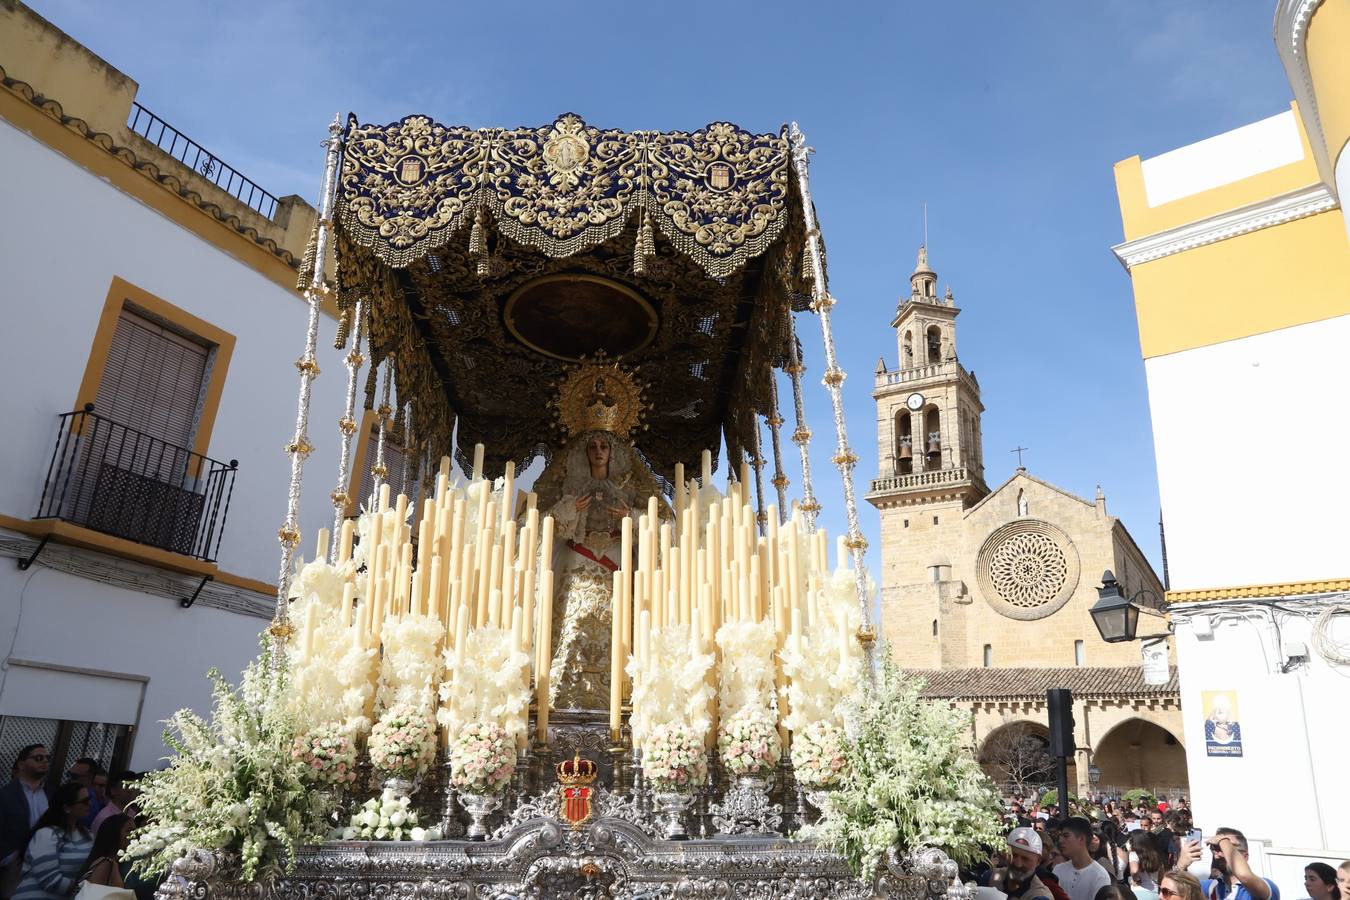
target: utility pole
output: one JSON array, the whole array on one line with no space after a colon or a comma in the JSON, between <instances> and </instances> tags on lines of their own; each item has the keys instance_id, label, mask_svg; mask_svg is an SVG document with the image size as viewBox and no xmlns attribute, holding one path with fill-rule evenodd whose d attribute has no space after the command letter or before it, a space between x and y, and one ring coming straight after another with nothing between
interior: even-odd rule
<instances>
[{"instance_id":1,"label":"utility pole","mask_svg":"<svg viewBox=\"0 0 1350 900\"><path fill-rule=\"evenodd\" d=\"M1048 722L1050 737L1050 753L1056 759L1057 797L1060 819L1065 818L1070 813L1067 771L1067 760L1075 754L1073 703L1071 690L1066 688L1052 688L1047 690Z\"/></svg>"}]
</instances>

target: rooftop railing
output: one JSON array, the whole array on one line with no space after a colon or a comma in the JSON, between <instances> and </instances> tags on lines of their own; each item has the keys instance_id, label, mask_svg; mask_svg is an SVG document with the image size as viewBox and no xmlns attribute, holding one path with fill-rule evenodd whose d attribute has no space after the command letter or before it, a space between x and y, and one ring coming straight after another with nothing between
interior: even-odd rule
<instances>
[{"instance_id":1,"label":"rooftop railing","mask_svg":"<svg viewBox=\"0 0 1350 900\"><path fill-rule=\"evenodd\" d=\"M128 127L195 172L270 220L279 204L276 197L138 103L133 101Z\"/></svg>"}]
</instances>

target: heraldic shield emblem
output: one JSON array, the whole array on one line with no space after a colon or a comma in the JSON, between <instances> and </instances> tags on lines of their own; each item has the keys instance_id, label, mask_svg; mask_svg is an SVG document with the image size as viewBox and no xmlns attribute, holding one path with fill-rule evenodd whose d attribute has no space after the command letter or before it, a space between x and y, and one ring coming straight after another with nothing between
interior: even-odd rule
<instances>
[{"instance_id":1,"label":"heraldic shield emblem","mask_svg":"<svg viewBox=\"0 0 1350 900\"><path fill-rule=\"evenodd\" d=\"M574 828L578 828L593 816L594 782L598 773L595 763L588 759L583 759L577 752L571 760L566 760L558 764L555 769L559 783L560 817Z\"/></svg>"}]
</instances>

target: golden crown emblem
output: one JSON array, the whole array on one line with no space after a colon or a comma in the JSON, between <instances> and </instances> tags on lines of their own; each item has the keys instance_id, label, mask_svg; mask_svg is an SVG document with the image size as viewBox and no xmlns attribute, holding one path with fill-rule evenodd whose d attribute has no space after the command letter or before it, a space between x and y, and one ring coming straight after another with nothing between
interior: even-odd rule
<instances>
[{"instance_id":1,"label":"golden crown emblem","mask_svg":"<svg viewBox=\"0 0 1350 900\"><path fill-rule=\"evenodd\" d=\"M580 786L589 785L594 782L598 774L598 769L595 763L588 759L580 757L577 751L572 759L562 761L556 765L555 772L560 783L569 786Z\"/></svg>"},{"instance_id":2,"label":"golden crown emblem","mask_svg":"<svg viewBox=\"0 0 1350 900\"><path fill-rule=\"evenodd\" d=\"M641 428L641 417L645 407L641 398L642 386L632 373L603 357L592 360L583 360L562 379L555 405L558 422L570 438L591 431L607 431L626 441Z\"/></svg>"}]
</instances>

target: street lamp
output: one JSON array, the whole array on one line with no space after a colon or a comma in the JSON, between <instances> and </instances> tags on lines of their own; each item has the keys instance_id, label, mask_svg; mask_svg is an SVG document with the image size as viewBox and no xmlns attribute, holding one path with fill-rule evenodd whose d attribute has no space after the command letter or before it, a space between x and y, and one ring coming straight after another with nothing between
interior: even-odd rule
<instances>
[{"instance_id":1,"label":"street lamp","mask_svg":"<svg viewBox=\"0 0 1350 900\"><path fill-rule=\"evenodd\" d=\"M1103 640L1109 643L1117 643L1138 640L1155 640L1167 637L1168 634L1137 636L1138 619L1141 612L1160 617L1164 615L1162 600L1156 593L1145 588L1127 598L1110 570L1105 570L1102 577L1102 585L1097 589L1099 598L1089 612ZM1146 594L1153 599L1140 601Z\"/></svg>"}]
</instances>

